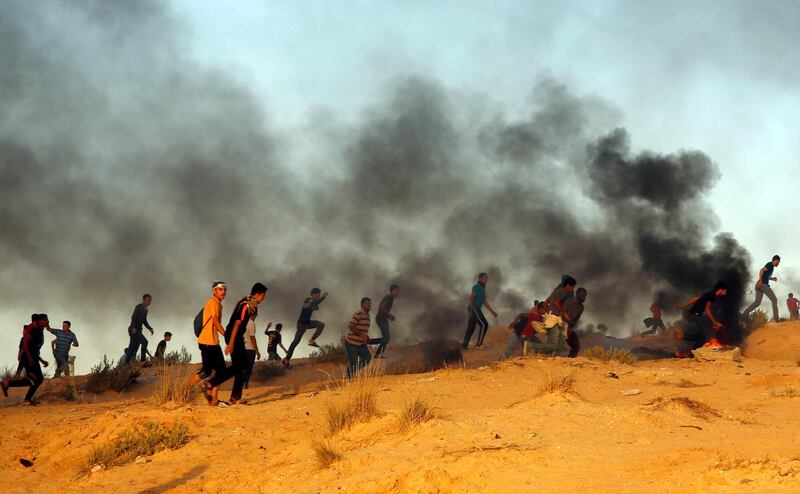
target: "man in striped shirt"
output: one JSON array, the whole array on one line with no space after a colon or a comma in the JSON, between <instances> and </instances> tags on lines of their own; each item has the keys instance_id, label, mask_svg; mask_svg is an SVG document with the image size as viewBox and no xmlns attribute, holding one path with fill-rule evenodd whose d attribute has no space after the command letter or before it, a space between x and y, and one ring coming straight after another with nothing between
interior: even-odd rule
<instances>
[{"instance_id":1,"label":"man in striped shirt","mask_svg":"<svg viewBox=\"0 0 800 494\"><path fill-rule=\"evenodd\" d=\"M361 298L361 309L354 313L348 327L349 330L345 338L345 345L348 357L349 364L347 370L347 378L352 378L357 371L367 365L371 360L371 355L368 346L370 321L371 299L367 297Z\"/></svg>"},{"instance_id":2,"label":"man in striped shirt","mask_svg":"<svg viewBox=\"0 0 800 494\"><path fill-rule=\"evenodd\" d=\"M62 330L54 330L48 324L46 329L56 337L52 342L53 355L56 362L56 368L54 377L59 377L63 371L65 376L70 376L68 362L70 348L79 346L76 336L71 330L71 321L63 321L62 326Z\"/></svg>"}]
</instances>

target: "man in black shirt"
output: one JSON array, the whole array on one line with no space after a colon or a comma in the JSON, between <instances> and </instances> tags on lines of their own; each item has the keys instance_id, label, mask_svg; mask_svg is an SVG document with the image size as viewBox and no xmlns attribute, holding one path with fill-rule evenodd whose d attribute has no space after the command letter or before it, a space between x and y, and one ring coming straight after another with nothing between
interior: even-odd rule
<instances>
[{"instance_id":1,"label":"man in black shirt","mask_svg":"<svg viewBox=\"0 0 800 494\"><path fill-rule=\"evenodd\" d=\"M141 346L141 362L147 361L147 349L148 341L142 332L145 327L149 330L151 335L154 335L154 330L147 321L148 309L152 302L152 296L149 294L144 294L141 303L136 306L131 317L131 322L128 330L130 338L130 342L125 357L125 364L128 364L131 360L135 358L139 346Z\"/></svg>"},{"instance_id":2,"label":"man in black shirt","mask_svg":"<svg viewBox=\"0 0 800 494\"><path fill-rule=\"evenodd\" d=\"M273 331L270 331L268 327L265 331L265 333L268 337L268 346L267 348L268 360L281 360L277 352L277 347L280 346L285 353L288 350L283 346L281 333L283 325L279 322Z\"/></svg>"},{"instance_id":3,"label":"man in black shirt","mask_svg":"<svg viewBox=\"0 0 800 494\"><path fill-rule=\"evenodd\" d=\"M375 319L377 325L381 333L381 338L371 338L368 343L371 345L375 344L379 345L375 353L374 358L382 358L386 348L390 341L390 332L389 321L395 321L395 317L391 312L393 305L394 299L399 296L399 286L395 284L390 286L390 292L380 302Z\"/></svg>"},{"instance_id":4,"label":"man in black shirt","mask_svg":"<svg viewBox=\"0 0 800 494\"><path fill-rule=\"evenodd\" d=\"M244 340L247 324L253 314L257 314L257 307L266 297L267 287L261 283L254 283L250 295L239 300L234 308L225 332L225 339L226 343L225 354L231 355L232 364L231 371L234 377L234 381L230 399L230 404L242 403L242 392L245 382L248 358Z\"/></svg>"},{"instance_id":5,"label":"man in black shirt","mask_svg":"<svg viewBox=\"0 0 800 494\"><path fill-rule=\"evenodd\" d=\"M575 290L574 297L565 298L562 307L568 318L568 326L566 340L570 348L568 357L572 358L577 357L580 349L580 343L577 331L578 324L584 310L584 306L588 293L586 289L582 287Z\"/></svg>"},{"instance_id":6,"label":"man in black shirt","mask_svg":"<svg viewBox=\"0 0 800 494\"><path fill-rule=\"evenodd\" d=\"M329 292L321 292L320 288L313 288L310 293L310 296L305 299L297 323L297 331L284 359L283 363L286 367L290 367L290 361L296 347L300 342L307 329L314 327L315 331L308 343L310 346L319 347L315 340L321 335L326 325L320 321L311 319L313 312L319 309L319 305L324 301Z\"/></svg>"},{"instance_id":7,"label":"man in black shirt","mask_svg":"<svg viewBox=\"0 0 800 494\"><path fill-rule=\"evenodd\" d=\"M153 356L154 359L158 359L160 360L164 358L166 354L166 350L167 344L171 339L172 335L171 332L164 332L164 339L159 342L157 346L155 354Z\"/></svg>"},{"instance_id":8,"label":"man in black shirt","mask_svg":"<svg viewBox=\"0 0 800 494\"><path fill-rule=\"evenodd\" d=\"M776 322L781 320L779 316L779 312L777 298L770 286L770 281L777 281L777 278L772 276L775 268L779 265L781 260L780 256L775 255L770 262L766 263L765 266L760 269L755 287L755 302L745 309L743 315L748 316L754 310L759 307L765 294L769 298L772 304L773 314L773 318Z\"/></svg>"},{"instance_id":9,"label":"man in black shirt","mask_svg":"<svg viewBox=\"0 0 800 494\"><path fill-rule=\"evenodd\" d=\"M7 397L9 387L29 387L23 402L24 405L34 405L33 396L44 379L40 364L46 368L49 363L40 357L40 352L44 342L44 328L50 324L46 314L37 314L37 320L24 328L23 337L19 359L21 365L26 373L26 377L11 379L7 376L2 380L2 393Z\"/></svg>"},{"instance_id":10,"label":"man in black shirt","mask_svg":"<svg viewBox=\"0 0 800 494\"><path fill-rule=\"evenodd\" d=\"M727 295L728 291L728 287L727 283L720 281L715 285L714 289L694 297L684 304L676 306L678 309L686 310L686 331L677 333L676 336L680 340L692 342L691 350L702 347L714 334L719 334L723 329L723 325L716 319L713 309L713 305L716 300Z\"/></svg>"}]
</instances>

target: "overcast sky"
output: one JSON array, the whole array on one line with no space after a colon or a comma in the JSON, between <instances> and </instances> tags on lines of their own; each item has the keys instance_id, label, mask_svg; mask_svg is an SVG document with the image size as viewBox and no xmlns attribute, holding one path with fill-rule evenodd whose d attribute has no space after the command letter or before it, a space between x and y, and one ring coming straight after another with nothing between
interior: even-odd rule
<instances>
[{"instance_id":1,"label":"overcast sky","mask_svg":"<svg viewBox=\"0 0 800 494\"><path fill-rule=\"evenodd\" d=\"M724 230L733 232L759 262L778 251L786 255L784 269L798 265L791 256L797 237L793 219L799 212L800 135L797 122L800 106L800 4L792 1L679 1L493 2L459 1L237 2L234 7L217 2L188 0L175 3L176 10L191 22L194 54L205 62L223 68L250 86L263 99L275 124L301 125L315 106L333 107L342 114L356 113L380 95L380 87L398 76L425 73L458 92L486 94L511 108L525 99L538 75L546 72L566 82L579 93L603 98L619 109L635 147L667 152L685 148L705 151L724 173L711 198Z\"/></svg>"},{"instance_id":2,"label":"overcast sky","mask_svg":"<svg viewBox=\"0 0 800 494\"><path fill-rule=\"evenodd\" d=\"M633 149L672 153L683 149L704 151L723 173L708 199L720 220L719 231L730 231L753 255L753 273L776 252L785 258L776 275L782 279L776 288L780 299L790 290L800 291L800 276L795 277L795 218L800 208L798 171L800 95L800 3L791 1L691 1L483 2L472 1L222 2L207 0L177 0L171 5L176 22L190 34L183 47L185 57L234 79L262 104L265 111L256 113L274 133L279 144L302 156L304 129L322 111L346 122L357 120L367 108L378 104L392 82L410 75L422 75L463 98L498 103L510 115L521 114L536 82L546 75L562 82L581 97L603 100L629 132ZM8 329L0 362L13 363L19 325L31 310L4 306L0 319ZM85 371L101 350L95 350L78 369ZM167 310L155 304L151 318L155 321ZM125 324L127 312L114 325ZM190 337L177 340L191 346ZM131 295L131 308L139 295Z\"/></svg>"}]
</instances>

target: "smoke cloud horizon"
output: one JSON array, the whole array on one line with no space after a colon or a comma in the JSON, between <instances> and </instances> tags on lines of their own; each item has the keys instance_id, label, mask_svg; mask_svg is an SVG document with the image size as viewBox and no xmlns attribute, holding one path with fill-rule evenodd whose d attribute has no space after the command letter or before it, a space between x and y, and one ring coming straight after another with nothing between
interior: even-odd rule
<instances>
[{"instance_id":1,"label":"smoke cloud horizon","mask_svg":"<svg viewBox=\"0 0 800 494\"><path fill-rule=\"evenodd\" d=\"M0 281L13 289L0 316L7 323L0 360L10 365L15 359L19 330L32 312L47 312L53 322L70 319L82 345L77 351L81 371L105 354L116 358L127 344L126 329L132 309L146 291L155 296L149 321L160 331L173 331L173 346L196 350L190 322L209 294L212 279L229 282L229 305L259 280L270 288L257 325L281 321L290 340L301 303L313 286L332 292L318 316L329 324L321 341L337 341L362 295L379 300L392 282L401 285L393 333L398 344L461 337L466 323L466 298L478 272L490 273L489 298L501 311L501 323L548 295L565 271L589 290L585 323L603 323L619 334L639 324L655 292L666 291L672 299L689 298L725 278L740 287L749 282L750 253L730 234L718 231L718 220L704 197L722 176L716 164L702 151L634 152L618 109L599 97L579 94L546 74L533 83L530 98L513 113L493 103L490 95L466 96L427 76L393 77L356 121L345 121L321 108L311 112L305 129L281 128L278 119L240 80L186 56L189 32L161 3L112 4L97 2L3 5L0 24L0 144L0 218L4 227L0 243L5 259ZM741 287L731 299L731 312L741 305Z\"/></svg>"}]
</instances>

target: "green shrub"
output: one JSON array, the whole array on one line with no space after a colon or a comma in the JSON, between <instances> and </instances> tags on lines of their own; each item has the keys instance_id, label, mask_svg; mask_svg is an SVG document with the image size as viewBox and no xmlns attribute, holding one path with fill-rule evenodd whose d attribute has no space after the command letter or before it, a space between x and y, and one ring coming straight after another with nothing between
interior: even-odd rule
<instances>
[{"instance_id":1,"label":"green shrub","mask_svg":"<svg viewBox=\"0 0 800 494\"><path fill-rule=\"evenodd\" d=\"M760 309L757 309L746 316L742 315L742 325L745 329L748 334L764 326L769 322L769 318L766 312Z\"/></svg>"}]
</instances>

